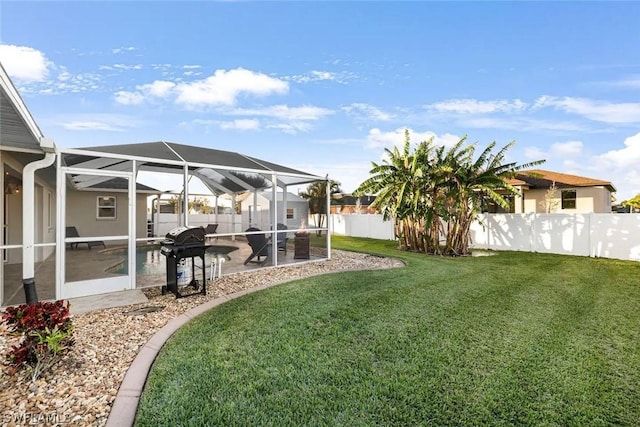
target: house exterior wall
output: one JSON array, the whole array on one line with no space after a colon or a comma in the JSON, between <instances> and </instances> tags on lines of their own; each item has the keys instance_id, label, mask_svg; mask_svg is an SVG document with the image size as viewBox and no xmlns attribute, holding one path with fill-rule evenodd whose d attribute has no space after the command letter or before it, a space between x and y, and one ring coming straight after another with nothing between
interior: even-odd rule
<instances>
[{"instance_id":1,"label":"house exterior wall","mask_svg":"<svg viewBox=\"0 0 640 427\"><path fill-rule=\"evenodd\" d=\"M257 213L254 219L253 212L249 212L250 207L254 205L254 199L252 195L241 202L242 218L242 230L246 230L250 225L254 225L263 230L270 229L272 222L272 209L274 209L274 204L258 193L257 200ZM283 213L283 202L278 200L277 209L277 222L286 224L289 229L295 229L300 228L303 219L306 221L309 215L308 201L287 201L287 209L294 209L294 218L285 220Z\"/></svg>"},{"instance_id":2,"label":"house exterior wall","mask_svg":"<svg viewBox=\"0 0 640 427\"><path fill-rule=\"evenodd\" d=\"M56 217L56 204L55 189L42 180L36 173L34 190L35 210L34 214L35 226L34 231L35 243L55 243L56 235L55 225ZM8 195L4 195L4 180L0 188L2 195L2 202L0 212L0 220L4 219L4 209L8 214L7 233L7 245L22 245L23 220L22 209L23 201L22 192ZM21 172L25 166L19 162L8 152L0 151L0 161L2 167L0 171L4 176L4 164L9 165L12 169ZM55 246L35 248L35 261L40 262L52 255L55 251ZM22 263L22 250L18 249L7 250L7 264ZM51 205L46 203L51 199ZM47 223L50 218L51 224ZM52 195L50 199L48 194Z\"/></svg>"},{"instance_id":3,"label":"house exterior wall","mask_svg":"<svg viewBox=\"0 0 640 427\"><path fill-rule=\"evenodd\" d=\"M556 208L550 213L567 213L571 214L578 213L611 213L611 193L605 186L598 186L595 187L560 188L557 192L557 197L553 199L556 203ZM547 191L546 189L533 189L524 191L524 213L545 213L544 208L544 202ZM564 190L572 190L576 191L576 209L562 209L561 198L561 192ZM517 208L518 204L516 202L516 213L520 213Z\"/></svg>"},{"instance_id":4,"label":"house exterior wall","mask_svg":"<svg viewBox=\"0 0 640 427\"><path fill-rule=\"evenodd\" d=\"M66 196L66 226L75 226L81 237L95 237L119 235L128 235L128 194L123 192L97 191L80 191L68 190ZM146 220L146 194L137 194L136 207L136 238L145 238L147 229ZM116 219L97 219L97 200L98 196L111 196L116 197Z\"/></svg>"}]
</instances>

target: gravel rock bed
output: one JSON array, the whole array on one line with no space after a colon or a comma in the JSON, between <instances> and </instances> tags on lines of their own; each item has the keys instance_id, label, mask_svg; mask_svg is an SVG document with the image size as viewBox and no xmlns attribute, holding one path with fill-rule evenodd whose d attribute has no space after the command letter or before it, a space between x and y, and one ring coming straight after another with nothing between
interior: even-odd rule
<instances>
[{"instance_id":1,"label":"gravel rock bed","mask_svg":"<svg viewBox=\"0 0 640 427\"><path fill-rule=\"evenodd\" d=\"M265 284L275 284L310 276L337 271L401 267L405 264L398 260L335 250L330 261L301 264L228 275L207 286L207 294L177 300L172 294L161 296L160 287L143 289L149 300L145 303L94 311L73 316L75 347L37 381L33 384L24 370L10 377L7 367L2 366L2 380L0 384L0 426L31 425L35 424L52 425L68 424L82 426L102 426L106 424L110 409L126 371L142 346L161 328L170 320L190 309L214 298ZM9 335L5 325L0 323L0 356L2 360L12 345L19 340Z\"/></svg>"}]
</instances>

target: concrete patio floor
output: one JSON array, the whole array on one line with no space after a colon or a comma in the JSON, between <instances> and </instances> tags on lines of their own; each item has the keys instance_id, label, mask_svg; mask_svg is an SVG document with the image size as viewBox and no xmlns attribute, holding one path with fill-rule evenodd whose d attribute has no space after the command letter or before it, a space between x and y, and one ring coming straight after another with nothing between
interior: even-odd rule
<instances>
[{"instance_id":1,"label":"concrete patio floor","mask_svg":"<svg viewBox=\"0 0 640 427\"><path fill-rule=\"evenodd\" d=\"M100 278L117 277L122 276L108 271L124 263L127 257L113 251L118 248L111 247L101 250L95 248L90 250L84 247L66 250L66 280L70 282ZM207 243L215 245L234 246L239 248L228 254L222 265L222 275L254 270L271 266L272 262L268 260L264 266L251 262L244 266L244 261L251 253L251 248L243 238L234 240L219 238ZM4 268L4 299L2 306L21 304L25 302L25 298L22 283L22 264L7 264ZM37 293L39 300L55 300L55 255L43 262L36 263L35 270L35 277ZM165 267L160 267L162 273L156 274L136 275L136 289L166 285L166 278ZM306 259L294 259L294 245L291 238L286 251L278 251L278 265L287 265L307 261ZM101 308L98 301L103 300L106 307L110 305L110 299L127 298L130 291L123 291L120 296L105 297L106 294L84 298L90 298L82 302L92 308L94 303L91 298L95 299L96 308ZM205 260L205 278L209 278L211 257L207 256ZM197 260L195 272L198 281L203 276ZM131 292L130 297L134 299L139 299L139 294ZM313 256L310 259L321 259L321 257Z\"/></svg>"}]
</instances>

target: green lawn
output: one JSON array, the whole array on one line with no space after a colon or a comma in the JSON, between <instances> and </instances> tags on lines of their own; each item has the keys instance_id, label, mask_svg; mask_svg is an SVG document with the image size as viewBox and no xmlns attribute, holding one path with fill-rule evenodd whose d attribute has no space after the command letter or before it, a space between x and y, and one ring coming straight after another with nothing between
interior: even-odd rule
<instances>
[{"instance_id":1,"label":"green lawn","mask_svg":"<svg viewBox=\"0 0 640 427\"><path fill-rule=\"evenodd\" d=\"M640 263L542 254L507 252L487 257L443 258L396 252L392 243L361 239L335 238L333 247L363 250L405 259L407 268L382 271L332 274L285 284L226 303L191 322L172 337L156 360L141 400L136 425L208 426L289 425L369 426L374 425L555 425L560 426L637 425L640 415Z\"/></svg>"}]
</instances>

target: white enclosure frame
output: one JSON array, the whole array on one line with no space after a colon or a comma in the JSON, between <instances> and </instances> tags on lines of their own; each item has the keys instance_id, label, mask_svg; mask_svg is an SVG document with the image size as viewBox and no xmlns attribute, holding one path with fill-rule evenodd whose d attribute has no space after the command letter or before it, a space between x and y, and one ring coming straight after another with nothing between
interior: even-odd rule
<instances>
[{"instance_id":1,"label":"white enclosure frame","mask_svg":"<svg viewBox=\"0 0 640 427\"><path fill-rule=\"evenodd\" d=\"M99 170L69 167L63 167L61 163L62 155L57 156L57 186L58 196L57 211L56 250L56 298L63 299L126 290L135 289L136 243L136 180L135 175L136 161L132 161L132 171L128 172L121 171ZM128 235L95 237L67 238L64 233L66 226L66 182L68 174L80 174L88 176L123 178L128 180ZM128 260L128 274L123 276L71 282L66 282L66 244L82 241L108 241L110 240L127 240Z\"/></svg>"}]
</instances>

